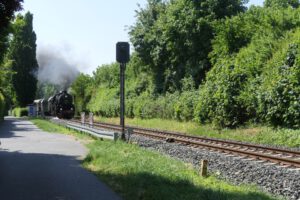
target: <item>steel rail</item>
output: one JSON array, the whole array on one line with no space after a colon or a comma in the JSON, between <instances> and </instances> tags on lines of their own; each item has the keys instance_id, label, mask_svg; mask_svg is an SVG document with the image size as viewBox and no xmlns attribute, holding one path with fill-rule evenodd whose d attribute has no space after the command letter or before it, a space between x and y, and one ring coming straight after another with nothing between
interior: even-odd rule
<instances>
[{"instance_id":1,"label":"steel rail","mask_svg":"<svg viewBox=\"0 0 300 200\"><path fill-rule=\"evenodd\" d=\"M188 145L200 146L206 148L236 155L249 157L261 160L264 160L283 165L297 167L295 168L300 168L300 152L283 149L262 146L254 144L246 144L232 141L228 141L219 139L209 138L198 136L192 136L174 132L157 130L155 129L143 128L131 126L126 126L126 128L133 128L133 134L137 134L142 135L149 137L161 139L173 138L174 142L181 143ZM121 131L121 126L114 124L94 122L94 126L103 128L116 130ZM284 154L289 154L287 155L291 157L296 159L287 158ZM277 154L283 154L279 156L274 156L275 152ZM78 122L80 120L72 120ZM228 145L232 145L229 148ZM256 152L261 151L263 152Z\"/></svg>"},{"instance_id":2,"label":"steel rail","mask_svg":"<svg viewBox=\"0 0 300 200\"><path fill-rule=\"evenodd\" d=\"M155 129L143 128L132 126L125 126L128 128L132 128L133 130L133 132L139 133L143 131L151 132L166 135L166 134L171 136L182 137L190 139L194 139L207 141L219 143L223 144L234 145L245 147L255 148L259 148L259 149L271 151L275 153L283 153L290 154L296 156L300 156L300 151L294 151L285 149L281 149L272 147L268 147L255 144L248 144L239 142L223 140L220 139L210 138L198 136L187 135L182 133L167 131L157 130ZM118 125L106 123L101 123L97 122L94 124L99 125L104 125L118 127L120 126Z\"/></svg>"}]
</instances>

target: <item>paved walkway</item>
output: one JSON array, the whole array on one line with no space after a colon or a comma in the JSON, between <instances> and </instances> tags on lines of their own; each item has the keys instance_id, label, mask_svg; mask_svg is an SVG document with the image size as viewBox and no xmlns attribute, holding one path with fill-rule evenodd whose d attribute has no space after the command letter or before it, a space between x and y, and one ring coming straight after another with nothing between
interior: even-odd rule
<instances>
[{"instance_id":1,"label":"paved walkway","mask_svg":"<svg viewBox=\"0 0 300 200\"><path fill-rule=\"evenodd\" d=\"M121 199L113 191L98 180L95 176L84 169L80 165L80 159L86 155L87 151L83 145L82 145L71 136L59 134L52 134L46 133L40 130L28 120L18 120L14 118L6 118L4 122L0 123L0 199L7 200L116 200Z\"/></svg>"}]
</instances>

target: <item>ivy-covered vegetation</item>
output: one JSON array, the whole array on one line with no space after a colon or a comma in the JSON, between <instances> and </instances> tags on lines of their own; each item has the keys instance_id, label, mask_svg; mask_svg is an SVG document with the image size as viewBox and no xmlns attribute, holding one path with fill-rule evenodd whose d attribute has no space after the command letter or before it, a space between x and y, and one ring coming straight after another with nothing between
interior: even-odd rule
<instances>
[{"instance_id":1,"label":"ivy-covered vegetation","mask_svg":"<svg viewBox=\"0 0 300 200\"><path fill-rule=\"evenodd\" d=\"M28 12L25 15L19 14L15 17L15 12L21 10L23 0L5 0L0 2L0 93L0 118L6 113L9 108L17 106L23 107L32 102L35 97L37 86L36 73L38 68L38 64L36 58L36 36L32 25L33 19L33 15Z\"/></svg>"},{"instance_id":2,"label":"ivy-covered vegetation","mask_svg":"<svg viewBox=\"0 0 300 200\"><path fill-rule=\"evenodd\" d=\"M5 101L4 97L0 91L0 121L2 121L4 116L5 108Z\"/></svg>"},{"instance_id":3,"label":"ivy-covered vegetation","mask_svg":"<svg viewBox=\"0 0 300 200\"><path fill-rule=\"evenodd\" d=\"M12 82L11 77L13 73L11 69L11 65L12 61L6 58L7 52L8 52L11 35L13 31L11 24L14 17L14 13L22 9L21 2L22 4L23 0L5 0L0 2L0 122L5 114L7 109L7 104L12 101L13 97L12 92Z\"/></svg>"},{"instance_id":4,"label":"ivy-covered vegetation","mask_svg":"<svg viewBox=\"0 0 300 200\"><path fill-rule=\"evenodd\" d=\"M13 109L11 114L16 117L19 117L28 116L28 109L27 107L21 108L22 107L17 107Z\"/></svg>"},{"instance_id":5,"label":"ivy-covered vegetation","mask_svg":"<svg viewBox=\"0 0 300 200\"><path fill-rule=\"evenodd\" d=\"M151 118L161 118L183 120L192 120L202 123L212 123L221 127L235 127L249 122L270 124L276 126L295 128L300 127L300 9L298 0L266 0L263 7L257 6L245 7L246 1L235 0L227 1L206 1L176 0L172 1L148 0L148 4L137 11L135 24L131 26L129 33L135 50L127 67L126 74L126 117ZM119 115L119 69L117 63L101 66L90 76L81 74L71 87L76 97L77 111L88 110L106 117L115 117Z\"/></svg>"}]
</instances>

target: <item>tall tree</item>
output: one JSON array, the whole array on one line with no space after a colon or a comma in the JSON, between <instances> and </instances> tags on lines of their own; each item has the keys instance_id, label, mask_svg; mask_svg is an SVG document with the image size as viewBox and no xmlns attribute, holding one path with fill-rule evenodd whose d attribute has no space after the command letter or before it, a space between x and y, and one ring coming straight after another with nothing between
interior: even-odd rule
<instances>
[{"instance_id":1,"label":"tall tree","mask_svg":"<svg viewBox=\"0 0 300 200\"><path fill-rule=\"evenodd\" d=\"M214 0L204 0L200 1L188 0L175 0L171 1L153 0L148 0L148 5L143 9L137 10L137 21L135 25L131 27L130 33L131 41L142 61L150 68L153 75L155 86L158 93L180 89L181 85L181 79L192 76L198 86L204 77L205 73L210 67L208 55L211 50L211 42L214 36L213 23L217 20L235 15L246 10L245 4L248 0L228 0L224 1Z\"/></svg>"},{"instance_id":2,"label":"tall tree","mask_svg":"<svg viewBox=\"0 0 300 200\"><path fill-rule=\"evenodd\" d=\"M20 10L22 9L21 2L22 4L23 0L0 0L0 63L1 63L4 53L7 47L7 36L9 32L8 29L7 29L11 19L13 19L14 15L15 12Z\"/></svg>"},{"instance_id":3,"label":"tall tree","mask_svg":"<svg viewBox=\"0 0 300 200\"><path fill-rule=\"evenodd\" d=\"M16 95L16 104L20 106L25 106L33 101L34 99L37 87L37 80L35 76L38 68L38 65L36 57L36 35L33 29L32 23L33 19L33 15L31 13L27 12L24 16L18 15L13 25L14 33L13 37L10 43L10 49L9 47L8 57L11 61L12 70L16 72L12 77L13 85Z\"/></svg>"},{"instance_id":4,"label":"tall tree","mask_svg":"<svg viewBox=\"0 0 300 200\"><path fill-rule=\"evenodd\" d=\"M157 22L160 16L163 15L166 9L166 4L161 0L148 0L148 5L144 8L140 8L136 12L136 16L137 20L135 24L131 28L129 33L131 37L131 41L138 55L141 59L142 63L149 68L148 70L153 73L153 77L157 92L163 92L163 87L164 77L165 65L161 64L167 59L165 52L165 46L164 41L157 36L162 33L159 27L157 27Z\"/></svg>"}]
</instances>

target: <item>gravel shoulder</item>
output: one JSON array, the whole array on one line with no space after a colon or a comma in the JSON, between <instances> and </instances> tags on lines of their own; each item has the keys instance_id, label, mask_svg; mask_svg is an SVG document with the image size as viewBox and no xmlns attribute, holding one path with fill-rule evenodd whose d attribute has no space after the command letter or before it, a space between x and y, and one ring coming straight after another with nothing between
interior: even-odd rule
<instances>
[{"instance_id":1,"label":"gravel shoulder","mask_svg":"<svg viewBox=\"0 0 300 200\"><path fill-rule=\"evenodd\" d=\"M1 144L0 149L0 189L1 199L20 200L41 200L55 199L60 200L98 199L112 200L121 198L109 188L98 180L95 176L81 167L80 162L87 154L87 149L78 141L73 137L67 135L47 133L40 130L30 122L26 120L21 120L14 118L5 118L4 122L0 124L0 140Z\"/></svg>"},{"instance_id":2,"label":"gravel shoulder","mask_svg":"<svg viewBox=\"0 0 300 200\"><path fill-rule=\"evenodd\" d=\"M197 148L189 147L182 144L172 143L168 143L164 141L146 138L142 136L132 135L131 141L136 143L143 148L154 150L178 159L188 163L192 163L195 168L199 168L201 159L208 160L208 166L209 172L216 175L221 179L225 179L238 185L244 183L257 185L264 191L292 200L300 200L300 170L292 170L265 162L255 161L239 157L224 154Z\"/></svg>"}]
</instances>

